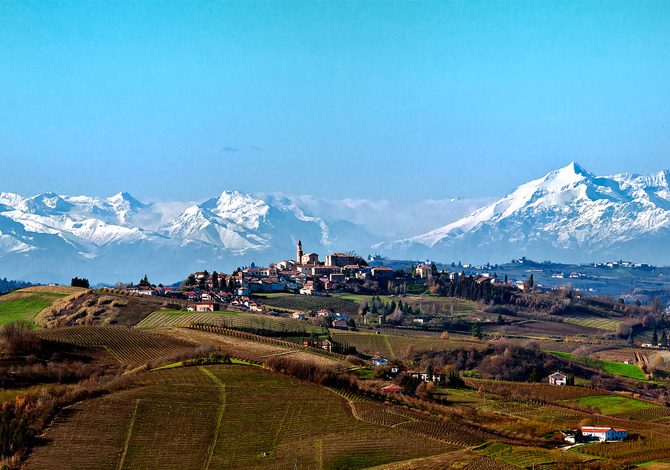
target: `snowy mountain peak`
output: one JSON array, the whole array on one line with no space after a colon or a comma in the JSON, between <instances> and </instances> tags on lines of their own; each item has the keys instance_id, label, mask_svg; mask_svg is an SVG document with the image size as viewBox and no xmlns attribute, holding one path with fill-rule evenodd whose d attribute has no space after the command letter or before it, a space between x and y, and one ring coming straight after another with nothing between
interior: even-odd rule
<instances>
[{"instance_id":1,"label":"snowy mountain peak","mask_svg":"<svg viewBox=\"0 0 670 470\"><path fill-rule=\"evenodd\" d=\"M258 229L261 224L262 220L268 213L270 207L266 202L251 195L241 193L237 191L223 191L219 197L210 199L201 204L200 207L208 210L217 216L230 222L246 229L254 230Z\"/></svg>"},{"instance_id":2,"label":"snowy mountain peak","mask_svg":"<svg viewBox=\"0 0 670 470\"><path fill-rule=\"evenodd\" d=\"M453 252L455 256L462 257L468 254L479 257L484 261L523 255L544 259L558 252L561 257L584 260L591 258L596 253L611 252L617 256L624 256L626 247L638 246L651 250L660 239L667 243L670 238L670 190L668 186L668 170L644 176L625 174L610 176L595 176L574 161L567 166L550 172L542 178L523 184L506 196L453 223L420 235L385 245L390 250L401 249L413 256L437 257L435 250ZM655 240L646 243L640 240Z\"/></svg>"},{"instance_id":3,"label":"snowy mountain peak","mask_svg":"<svg viewBox=\"0 0 670 470\"><path fill-rule=\"evenodd\" d=\"M143 208L147 205L138 200L128 192L120 192L116 194L107 198L107 200L110 204L119 205L126 205L133 208Z\"/></svg>"}]
</instances>

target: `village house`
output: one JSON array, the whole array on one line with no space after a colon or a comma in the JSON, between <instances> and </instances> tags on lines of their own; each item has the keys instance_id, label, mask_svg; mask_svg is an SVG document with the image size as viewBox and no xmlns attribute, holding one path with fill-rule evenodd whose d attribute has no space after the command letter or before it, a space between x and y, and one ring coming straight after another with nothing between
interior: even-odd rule
<instances>
[{"instance_id":1,"label":"village house","mask_svg":"<svg viewBox=\"0 0 670 470\"><path fill-rule=\"evenodd\" d=\"M375 267L371 269L372 277L376 279L380 279L385 280L392 279L394 274L394 270L389 267Z\"/></svg>"},{"instance_id":2,"label":"village house","mask_svg":"<svg viewBox=\"0 0 670 470\"><path fill-rule=\"evenodd\" d=\"M559 386L563 386L567 385L567 376L564 374L560 372L556 372L548 376L548 381L550 385Z\"/></svg>"},{"instance_id":3,"label":"village house","mask_svg":"<svg viewBox=\"0 0 670 470\"><path fill-rule=\"evenodd\" d=\"M415 274L421 278L427 278L432 277L433 273L434 275L433 267L429 265L420 265L415 268Z\"/></svg>"},{"instance_id":4,"label":"village house","mask_svg":"<svg viewBox=\"0 0 670 470\"><path fill-rule=\"evenodd\" d=\"M211 312L220 310L220 305L218 302L208 301L201 301L187 307L187 311L204 312Z\"/></svg>"},{"instance_id":5,"label":"village house","mask_svg":"<svg viewBox=\"0 0 670 470\"><path fill-rule=\"evenodd\" d=\"M383 387L381 390L386 393L394 394L398 394L403 392L404 390L401 386L394 384Z\"/></svg>"},{"instance_id":6,"label":"village house","mask_svg":"<svg viewBox=\"0 0 670 470\"><path fill-rule=\"evenodd\" d=\"M325 264L326 266L343 267L349 265L357 264L359 261L359 257L354 255L343 253L332 253L326 256Z\"/></svg>"},{"instance_id":7,"label":"village house","mask_svg":"<svg viewBox=\"0 0 670 470\"><path fill-rule=\"evenodd\" d=\"M293 312L291 315L292 318L300 320L305 320L307 317L305 313L301 312Z\"/></svg>"},{"instance_id":8,"label":"village house","mask_svg":"<svg viewBox=\"0 0 670 470\"><path fill-rule=\"evenodd\" d=\"M315 266L319 264L318 254L316 253L310 253L302 256L301 261L303 265L308 266Z\"/></svg>"},{"instance_id":9,"label":"village house","mask_svg":"<svg viewBox=\"0 0 670 470\"><path fill-rule=\"evenodd\" d=\"M240 287L236 289L235 290L235 295L238 296L244 297L249 295L249 290L248 286L244 286L246 287Z\"/></svg>"},{"instance_id":10,"label":"village house","mask_svg":"<svg viewBox=\"0 0 670 470\"><path fill-rule=\"evenodd\" d=\"M332 326L333 328L342 329L348 329L348 326L347 321L342 318L337 318L332 321Z\"/></svg>"},{"instance_id":11,"label":"village house","mask_svg":"<svg viewBox=\"0 0 670 470\"><path fill-rule=\"evenodd\" d=\"M406 374L414 378L419 379L425 382L442 382L446 379L444 374L429 374L428 372L424 372L408 371Z\"/></svg>"},{"instance_id":12,"label":"village house","mask_svg":"<svg viewBox=\"0 0 670 470\"><path fill-rule=\"evenodd\" d=\"M344 274L340 273L333 273L329 275L329 280L334 283L340 283L344 282L345 278Z\"/></svg>"}]
</instances>

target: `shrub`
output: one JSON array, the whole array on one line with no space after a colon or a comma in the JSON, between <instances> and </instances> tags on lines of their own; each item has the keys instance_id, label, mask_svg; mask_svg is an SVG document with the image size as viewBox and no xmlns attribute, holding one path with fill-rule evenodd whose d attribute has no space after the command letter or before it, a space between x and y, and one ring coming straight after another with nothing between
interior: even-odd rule
<instances>
[{"instance_id":1,"label":"shrub","mask_svg":"<svg viewBox=\"0 0 670 470\"><path fill-rule=\"evenodd\" d=\"M21 320L5 325L2 329L0 336L5 350L8 354L15 355L23 355L36 354L40 352L42 344L40 339L33 331L30 323L26 321Z\"/></svg>"}]
</instances>

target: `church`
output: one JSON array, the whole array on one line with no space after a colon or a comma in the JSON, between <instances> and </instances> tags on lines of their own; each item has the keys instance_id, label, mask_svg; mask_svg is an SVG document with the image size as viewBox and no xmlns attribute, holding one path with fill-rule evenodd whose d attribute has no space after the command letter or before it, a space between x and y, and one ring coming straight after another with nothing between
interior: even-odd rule
<instances>
[{"instance_id":1,"label":"church","mask_svg":"<svg viewBox=\"0 0 670 470\"><path fill-rule=\"evenodd\" d=\"M303 249L300 239L297 244L296 261L297 264L305 266L315 266L319 265L318 253L314 253L304 254Z\"/></svg>"}]
</instances>

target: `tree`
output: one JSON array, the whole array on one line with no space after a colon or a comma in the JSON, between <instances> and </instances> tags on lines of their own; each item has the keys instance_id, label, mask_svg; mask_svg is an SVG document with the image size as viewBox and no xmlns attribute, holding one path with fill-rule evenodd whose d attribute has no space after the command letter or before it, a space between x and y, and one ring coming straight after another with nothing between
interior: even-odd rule
<instances>
[{"instance_id":1,"label":"tree","mask_svg":"<svg viewBox=\"0 0 670 470\"><path fill-rule=\"evenodd\" d=\"M317 276L313 276L313 286L316 291L322 291L324 288L325 287L323 281Z\"/></svg>"},{"instance_id":2,"label":"tree","mask_svg":"<svg viewBox=\"0 0 670 470\"><path fill-rule=\"evenodd\" d=\"M668 346L668 339L667 335L666 330L664 330L662 331L661 340L661 346L665 348L669 347Z\"/></svg>"},{"instance_id":3,"label":"tree","mask_svg":"<svg viewBox=\"0 0 670 470\"><path fill-rule=\"evenodd\" d=\"M656 326L656 325L654 322L652 333L652 343L653 345L657 345L658 343L658 336Z\"/></svg>"},{"instance_id":4,"label":"tree","mask_svg":"<svg viewBox=\"0 0 670 470\"><path fill-rule=\"evenodd\" d=\"M148 279L148 276L145 274L143 278L139 281L139 286L144 287L150 287L151 284L150 283Z\"/></svg>"},{"instance_id":5,"label":"tree","mask_svg":"<svg viewBox=\"0 0 670 470\"><path fill-rule=\"evenodd\" d=\"M663 311L663 306L662 302L659 298L655 297L656 298L651 299L649 305L652 311L655 315L660 315Z\"/></svg>"},{"instance_id":6,"label":"tree","mask_svg":"<svg viewBox=\"0 0 670 470\"><path fill-rule=\"evenodd\" d=\"M212 284L214 289L219 289L220 285L219 284L219 274L216 272L218 271L213 271L211 278L212 280Z\"/></svg>"},{"instance_id":7,"label":"tree","mask_svg":"<svg viewBox=\"0 0 670 470\"><path fill-rule=\"evenodd\" d=\"M526 282L526 285L529 291L532 291L534 288L534 277L532 273L531 273Z\"/></svg>"},{"instance_id":8,"label":"tree","mask_svg":"<svg viewBox=\"0 0 670 470\"><path fill-rule=\"evenodd\" d=\"M472 336L479 338L477 339L482 339L483 335L481 331L481 327L478 321L475 321L472 325Z\"/></svg>"},{"instance_id":9,"label":"tree","mask_svg":"<svg viewBox=\"0 0 670 470\"><path fill-rule=\"evenodd\" d=\"M71 279L71 286L74 287L90 288L90 284L88 279L86 278L81 278L75 277Z\"/></svg>"},{"instance_id":10,"label":"tree","mask_svg":"<svg viewBox=\"0 0 670 470\"><path fill-rule=\"evenodd\" d=\"M197 283L196 279L194 274L189 274L185 283L188 286L195 286Z\"/></svg>"}]
</instances>

